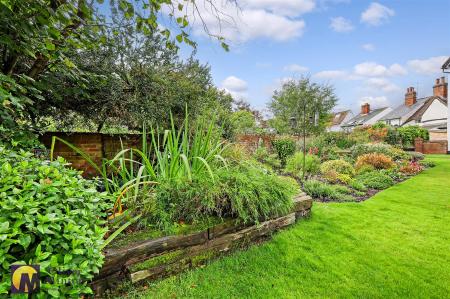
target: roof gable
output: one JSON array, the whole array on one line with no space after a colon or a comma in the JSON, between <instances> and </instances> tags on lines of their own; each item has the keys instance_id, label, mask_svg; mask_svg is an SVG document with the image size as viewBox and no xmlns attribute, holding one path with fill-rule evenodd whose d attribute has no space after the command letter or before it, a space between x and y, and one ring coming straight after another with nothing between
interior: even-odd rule
<instances>
[{"instance_id":1,"label":"roof gable","mask_svg":"<svg viewBox=\"0 0 450 299\"><path fill-rule=\"evenodd\" d=\"M433 96L428 98L427 99L422 106L413 113L405 122L406 123L414 120L415 121L420 122L424 114L435 100L437 100L439 101L446 106L447 106L447 99L442 98L442 97Z\"/></svg>"},{"instance_id":2,"label":"roof gable","mask_svg":"<svg viewBox=\"0 0 450 299\"><path fill-rule=\"evenodd\" d=\"M380 113L387 109L388 109L388 107L385 107L381 108L375 109L371 111L367 114L359 114L350 120L345 124L342 126L347 127L358 126L363 125L370 120Z\"/></svg>"},{"instance_id":3,"label":"roof gable","mask_svg":"<svg viewBox=\"0 0 450 299\"><path fill-rule=\"evenodd\" d=\"M388 120L399 119L408 117L414 113L423 106L430 97L425 97L427 98L422 98L418 99L416 103L410 106L408 106L405 104L398 106L392 111L382 118L381 120Z\"/></svg>"},{"instance_id":4,"label":"roof gable","mask_svg":"<svg viewBox=\"0 0 450 299\"><path fill-rule=\"evenodd\" d=\"M331 121L331 126L335 126L343 124L342 123L345 119L351 112L350 110L346 110L346 111L337 112L333 114L333 117Z\"/></svg>"}]
</instances>

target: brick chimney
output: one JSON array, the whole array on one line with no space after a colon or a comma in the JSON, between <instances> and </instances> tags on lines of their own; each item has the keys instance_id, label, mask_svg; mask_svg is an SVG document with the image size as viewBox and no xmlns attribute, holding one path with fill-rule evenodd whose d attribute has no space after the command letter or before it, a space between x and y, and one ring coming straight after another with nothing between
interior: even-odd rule
<instances>
[{"instance_id":1,"label":"brick chimney","mask_svg":"<svg viewBox=\"0 0 450 299\"><path fill-rule=\"evenodd\" d=\"M361 114L368 114L370 111L370 107L369 103L366 103L362 105L361 108Z\"/></svg>"},{"instance_id":2,"label":"brick chimney","mask_svg":"<svg viewBox=\"0 0 450 299\"><path fill-rule=\"evenodd\" d=\"M410 106L416 103L417 101L417 94L413 87L409 87L408 89L407 87L407 91L405 95L405 104L406 106Z\"/></svg>"},{"instance_id":3,"label":"brick chimney","mask_svg":"<svg viewBox=\"0 0 450 299\"><path fill-rule=\"evenodd\" d=\"M436 79L436 83L433 87L433 95L435 96L439 96L445 98L449 97L448 96L448 84L445 79L445 77L441 77L441 78Z\"/></svg>"}]
</instances>

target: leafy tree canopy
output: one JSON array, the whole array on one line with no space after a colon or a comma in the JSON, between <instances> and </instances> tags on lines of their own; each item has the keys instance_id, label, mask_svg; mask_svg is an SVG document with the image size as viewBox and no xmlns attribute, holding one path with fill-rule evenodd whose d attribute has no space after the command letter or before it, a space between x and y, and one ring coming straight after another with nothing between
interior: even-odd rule
<instances>
[{"instance_id":1,"label":"leafy tree canopy","mask_svg":"<svg viewBox=\"0 0 450 299\"><path fill-rule=\"evenodd\" d=\"M188 34L189 19L187 14L196 11L196 1L179 2L175 0L126 0L110 0L112 14L117 13L123 17L124 22L118 23L102 16L98 13L94 2L87 0L2 0L0 4L0 83L0 114L2 121L0 125L1 141L24 140L24 134L41 114L39 109L53 106L45 102L54 96L56 101L67 98L67 94L61 93L61 88L66 86L57 83L59 78L64 78L64 83L75 82L81 88L75 89L69 84L68 89L74 97L89 91L88 86L93 82L103 83L109 78L95 77L82 66L78 64L81 55L89 55L90 51L112 49L108 45L112 36L121 37L120 33L128 29L144 39L150 36L161 36L159 42L163 42L165 48L175 48L175 43L185 43L195 46ZM166 8L169 12L164 16L175 20L175 28L168 30L159 26L161 11ZM134 47L135 40L127 44L124 39L120 47ZM218 37L224 48L228 46ZM193 68L187 67L183 71L188 72ZM110 80L108 84L113 84L114 80ZM93 111L97 111L98 107L93 107ZM99 84L100 89L105 85ZM124 74L114 73L119 76Z\"/></svg>"},{"instance_id":2,"label":"leafy tree canopy","mask_svg":"<svg viewBox=\"0 0 450 299\"><path fill-rule=\"evenodd\" d=\"M293 133L300 134L304 131L308 134L319 133L324 131L329 120L331 111L337 102L337 98L334 92L334 88L329 85L324 85L312 82L310 78L304 77L298 80L291 80L285 83L280 90L275 91L271 101L268 106L275 117L269 123L280 133Z\"/></svg>"}]
</instances>

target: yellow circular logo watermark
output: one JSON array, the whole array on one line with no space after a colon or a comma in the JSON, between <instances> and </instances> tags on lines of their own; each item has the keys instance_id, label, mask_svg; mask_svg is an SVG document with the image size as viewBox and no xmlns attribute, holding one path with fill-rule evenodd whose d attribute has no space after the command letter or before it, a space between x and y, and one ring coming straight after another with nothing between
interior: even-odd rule
<instances>
[{"instance_id":1,"label":"yellow circular logo watermark","mask_svg":"<svg viewBox=\"0 0 450 299\"><path fill-rule=\"evenodd\" d=\"M40 277L39 272L40 268L39 265L11 265L11 293L34 293L40 290Z\"/></svg>"}]
</instances>

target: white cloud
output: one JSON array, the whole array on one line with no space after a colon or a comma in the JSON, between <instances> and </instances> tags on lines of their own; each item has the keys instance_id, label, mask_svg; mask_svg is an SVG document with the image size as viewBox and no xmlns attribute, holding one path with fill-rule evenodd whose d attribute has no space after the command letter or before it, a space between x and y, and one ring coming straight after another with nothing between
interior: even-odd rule
<instances>
[{"instance_id":1,"label":"white cloud","mask_svg":"<svg viewBox=\"0 0 450 299\"><path fill-rule=\"evenodd\" d=\"M402 66L401 65L396 63L397 64L393 64L389 67L388 74L388 75L392 76L405 75L408 73L406 69Z\"/></svg>"},{"instance_id":2,"label":"white cloud","mask_svg":"<svg viewBox=\"0 0 450 299\"><path fill-rule=\"evenodd\" d=\"M389 18L395 15L395 11L387 7L376 2L372 2L369 6L361 15L361 22L366 23L373 26L377 26L382 24L388 21Z\"/></svg>"},{"instance_id":3,"label":"white cloud","mask_svg":"<svg viewBox=\"0 0 450 299\"><path fill-rule=\"evenodd\" d=\"M375 46L374 45L370 43L365 43L367 44L363 44L362 47L364 50L369 51L373 51L375 50Z\"/></svg>"},{"instance_id":4,"label":"white cloud","mask_svg":"<svg viewBox=\"0 0 450 299\"><path fill-rule=\"evenodd\" d=\"M246 93L248 89L248 85L247 82L237 77L233 76L230 76L223 80L221 85L224 90L228 92L235 98L244 98L246 97Z\"/></svg>"},{"instance_id":5,"label":"white cloud","mask_svg":"<svg viewBox=\"0 0 450 299\"><path fill-rule=\"evenodd\" d=\"M238 4L246 8L255 9L262 9L266 10L275 14L292 17L301 15L312 11L316 6L315 0L246 0L242 1Z\"/></svg>"},{"instance_id":6,"label":"white cloud","mask_svg":"<svg viewBox=\"0 0 450 299\"><path fill-rule=\"evenodd\" d=\"M338 70L327 70L316 73L314 76L312 76L318 79L344 79L348 78L348 74L346 71Z\"/></svg>"},{"instance_id":7,"label":"white cloud","mask_svg":"<svg viewBox=\"0 0 450 299\"><path fill-rule=\"evenodd\" d=\"M188 11L193 11L189 17L189 23L194 34L204 36L208 34L225 38L227 42L234 43L243 43L254 39L263 38L278 41L285 41L302 36L306 25L304 21L299 16L313 10L315 6L315 0L244 0L237 6L231 3L233 1L219 1L213 5L208 5L207 1L202 1L197 4L197 9L190 8ZM177 16L183 16L187 11L179 12L176 10L172 11L166 6L164 10L166 14L173 13ZM184 0L176 0L174 6L176 7L178 3L188 6Z\"/></svg>"},{"instance_id":8,"label":"white cloud","mask_svg":"<svg viewBox=\"0 0 450 299\"><path fill-rule=\"evenodd\" d=\"M449 57L443 56L437 56L435 57L431 57L427 59L420 60L420 59L411 60L407 62L408 67L412 70L417 73L424 74L434 74L442 72L441 68L443 64L446 60Z\"/></svg>"},{"instance_id":9,"label":"white cloud","mask_svg":"<svg viewBox=\"0 0 450 299\"><path fill-rule=\"evenodd\" d=\"M290 64L292 65L288 65L283 68L284 71L290 72L303 73L308 71L308 69L307 67L296 64Z\"/></svg>"},{"instance_id":10,"label":"white cloud","mask_svg":"<svg viewBox=\"0 0 450 299\"><path fill-rule=\"evenodd\" d=\"M354 28L350 20L346 19L343 17L334 17L336 18L331 18L330 29L331 27L334 31L342 33L352 31Z\"/></svg>"},{"instance_id":11,"label":"white cloud","mask_svg":"<svg viewBox=\"0 0 450 299\"><path fill-rule=\"evenodd\" d=\"M321 79L348 80L363 80L369 77L376 77L380 78L407 75L407 70L399 64L395 63L390 66L386 66L372 62L364 62L354 66L353 71L341 70L329 70L321 71L313 75L314 78Z\"/></svg>"},{"instance_id":12,"label":"white cloud","mask_svg":"<svg viewBox=\"0 0 450 299\"><path fill-rule=\"evenodd\" d=\"M365 103L369 103L371 108L371 109L385 107L390 106L390 103L386 96L365 96L360 99L359 104L360 106Z\"/></svg>"},{"instance_id":13,"label":"white cloud","mask_svg":"<svg viewBox=\"0 0 450 299\"><path fill-rule=\"evenodd\" d=\"M394 64L389 67L373 62L364 62L354 66L354 74L358 76L369 77L376 77L391 76L404 75L408 72L402 66L398 64Z\"/></svg>"},{"instance_id":14,"label":"white cloud","mask_svg":"<svg viewBox=\"0 0 450 299\"><path fill-rule=\"evenodd\" d=\"M391 82L385 78L371 78L366 81L366 85L371 89L375 90L376 91L380 91L380 90L384 92L389 93L395 92L400 90L400 87L399 87Z\"/></svg>"}]
</instances>

